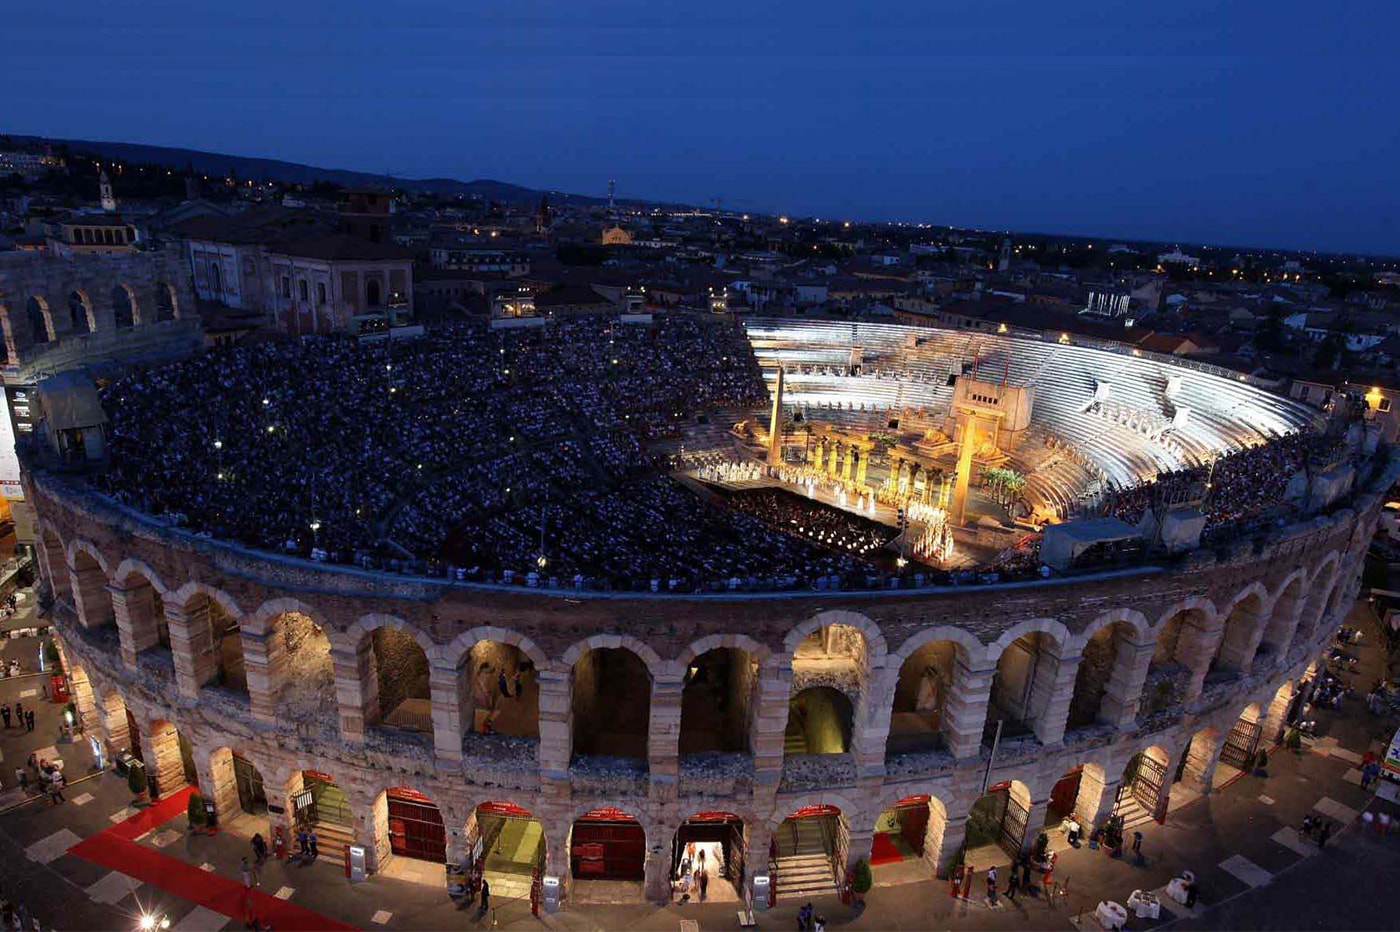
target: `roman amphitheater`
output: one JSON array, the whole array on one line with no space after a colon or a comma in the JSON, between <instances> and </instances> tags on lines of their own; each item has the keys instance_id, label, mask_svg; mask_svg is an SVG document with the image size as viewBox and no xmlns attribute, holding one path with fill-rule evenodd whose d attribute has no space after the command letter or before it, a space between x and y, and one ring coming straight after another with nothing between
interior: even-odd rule
<instances>
[{"instance_id":1,"label":"roman amphitheater","mask_svg":"<svg viewBox=\"0 0 1400 932\"><path fill-rule=\"evenodd\" d=\"M362 845L372 871L401 859L482 864L499 898L528 894L533 883L569 905L667 896L669 882L697 849L722 862L723 894L739 898L755 884L781 902L837 887L859 858L898 879L934 876L963 851L1019 852L1066 819L1168 819L1175 804L1207 792L1281 734L1312 668L1356 595L1366 546L1400 464L1360 423L1337 426L1237 374L1035 334L980 334L901 327L755 320L682 329L683 359L663 359L646 323L566 331L570 339L491 333L403 349L324 340L286 349L220 351L104 387L108 462L71 467L38 446L24 451L26 495L39 513L41 574L89 733L142 758L161 792L196 782L225 822L317 827L325 850ZM474 406L407 410L400 399L427 390L459 393L499 413L454 434ZM334 366L276 365L271 353L330 353ZM1017 495L996 497L978 476L1019 474ZM948 546L920 550L935 522Z\"/></svg>"}]
</instances>

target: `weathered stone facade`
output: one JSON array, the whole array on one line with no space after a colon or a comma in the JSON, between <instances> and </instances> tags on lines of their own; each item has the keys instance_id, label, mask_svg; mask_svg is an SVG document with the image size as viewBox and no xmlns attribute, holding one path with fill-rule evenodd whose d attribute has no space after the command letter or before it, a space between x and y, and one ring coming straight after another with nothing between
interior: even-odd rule
<instances>
[{"instance_id":1,"label":"weathered stone facade","mask_svg":"<svg viewBox=\"0 0 1400 932\"><path fill-rule=\"evenodd\" d=\"M436 802L448 828L449 857L460 856L483 802L512 802L529 810L545 829L547 874L568 880L570 828L579 816L604 805L630 812L646 828L646 894L664 897L671 839L682 821L698 811L723 810L743 818L750 873L763 873L772 834L796 809L818 803L840 807L844 861L868 855L879 812L910 796L931 796L924 856L931 870L946 864L964 841L968 815L980 794L989 751L984 739L995 689L1012 696L1026 731L1001 745L990 773L1029 810L1028 846L1045 820L1051 790L1063 774L1083 767L1074 813L1089 821L1110 811L1127 764L1146 750L1172 773L1185 756L1184 784L1207 793L1224 736L1245 713L1264 722L1266 738L1277 739L1296 682L1327 644L1358 590L1361 563L1382 499L1400 464L1393 458L1345 508L1221 550L1200 550L1173 565L1043 582L911 592L671 597L460 585L339 568L254 552L162 527L57 474L29 472L25 488L40 517L42 577L54 601L54 620L77 678L83 716L117 748L130 739L124 712L129 709L157 771L174 780L166 722L192 745L200 784L221 808L232 806L229 751L257 765L272 798L297 792L305 769L331 774L347 795L359 840L378 858L387 852L383 793L389 787L410 786ZM620 762L575 755L574 715L590 698L576 696L601 647L632 652L649 679L646 756ZM700 657L722 647L753 664L739 679L747 751L681 756L682 706L688 673ZM854 699L849 749L829 756L784 753L789 702L800 683L828 683ZM943 744L937 751L888 751L896 692L916 689L930 653L905 661L935 642L949 642L940 663L951 668L939 720ZM473 725L487 697L477 679L511 663L528 668L539 693L536 734L481 734ZM432 739L381 725L381 678L405 671L431 706ZM237 621L247 693L223 689L208 620L215 607ZM376 659L374 631L393 628L420 646L422 662ZM1154 672L1181 670L1177 690L1151 711L1142 706ZM283 714L302 684L333 716ZM1093 635L1113 628L1089 650L1093 675L1077 675ZM328 673L318 694L312 660ZM324 635L319 654L299 645ZM1080 723L1065 734L1072 706ZM1019 655L1019 674L1002 660Z\"/></svg>"}]
</instances>

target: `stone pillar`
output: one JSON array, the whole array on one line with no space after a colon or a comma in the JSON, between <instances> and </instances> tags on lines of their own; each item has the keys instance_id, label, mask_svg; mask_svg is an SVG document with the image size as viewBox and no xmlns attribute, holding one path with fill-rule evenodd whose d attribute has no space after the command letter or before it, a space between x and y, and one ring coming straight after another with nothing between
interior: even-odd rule
<instances>
[{"instance_id":1,"label":"stone pillar","mask_svg":"<svg viewBox=\"0 0 1400 932\"><path fill-rule=\"evenodd\" d=\"M760 668L755 701L756 705L751 730L755 777L757 782L775 784L780 780L784 762L784 733L786 728L792 687L790 666L767 663Z\"/></svg>"},{"instance_id":2,"label":"stone pillar","mask_svg":"<svg viewBox=\"0 0 1400 932\"><path fill-rule=\"evenodd\" d=\"M378 720L378 683L373 661L371 639L366 638L351 652L333 647L331 654L336 690L342 740L354 744L363 744L366 728Z\"/></svg>"},{"instance_id":3,"label":"stone pillar","mask_svg":"<svg viewBox=\"0 0 1400 932\"><path fill-rule=\"evenodd\" d=\"M115 622L111 600L107 596L108 589L107 580L99 565L93 561L89 561L84 568L78 569L70 565L69 569L74 595L75 608L84 627L93 628L104 626Z\"/></svg>"},{"instance_id":4,"label":"stone pillar","mask_svg":"<svg viewBox=\"0 0 1400 932\"><path fill-rule=\"evenodd\" d=\"M1045 827L1048 814L1049 795L1039 799L1033 799L1028 807L1028 814L1026 824L1026 830L1021 843L1021 852L1026 853L1031 851L1039 834L1046 831Z\"/></svg>"},{"instance_id":5,"label":"stone pillar","mask_svg":"<svg viewBox=\"0 0 1400 932\"><path fill-rule=\"evenodd\" d=\"M1188 704L1200 696L1214 655L1214 649L1224 632L1219 621L1210 629L1198 627L1193 617L1183 620L1177 652L1177 659L1192 672L1184 699Z\"/></svg>"},{"instance_id":6,"label":"stone pillar","mask_svg":"<svg viewBox=\"0 0 1400 932\"><path fill-rule=\"evenodd\" d=\"M572 733L571 676L570 671L540 670L538 674L539 692L539 765L543 774L567 778L572 756Z\"/></svg>"},{"instance_id":7,"label":"stone pillar","mask_svg":"<svg viewBox=\"0 0 1400 932\"><path fill-rule=\"evenodd\" d=\"M892 693L887 694L883 686L883 670L871 670L855 711L852 748L856 765L857 779L883 776L885 772L885 759L892 713Z\"/></svg>"},{"instance_id":8,"label":"stone pillar","mask_svg":"<svg viewBox=\"0 0 1400 932\"><path fill-rule=\"evenodd\" d=\"M131 738L125 704L119 695L111 692L97 707L101 731L110 751L114 754L131 746Z\"/></svg>"},{"instance_id":9,"label":"stone pillar","mask_svg":"<svg viewBox=\"0 0 1400 932\"><path fill-rule=\"evenodd\" d=\"M1046 745L1058 744L1063 740L1079 664L1083 655L1058 656L1051 648L1041 647L1037 653L1030 702L1034 715L1034 730L1037 740Z\"/></svg>"},{"instance_id":10,"label":"stone pillar","mask_svg":"<svg viewBox=\"0 0 1400 932\"><path fill-rule=\"evenodd\" d=\"M663 904L669 902L671 891L669 873L671 862L671 840L674 833L673 829L668 833L663 827L657 827L657 837L652 837L649 832L646 842L647 846L644 865L644 896L650 902ZM712 877L712 882L718 878Z\"/></svg>"},{"instance_id":11,"label":"stone pillar","mask_svg":"<svg viewBox=\"0 0 1400 932\"><path fill-rule=\"evenodd\" d=\"M1115 658L1100 709L1100 720L1116 725L1120 731L1133 729L1141 706L1143 693L1156 645L1152 641L1135 646L1123 632L1115 633Z\"/></svg>"},{"instance_id":12,"label":"stone pillar","mask_svg":"<svg viewBox=\"0 0 1400 932\"><path fill-rule=\"evenodd\" d=\"M276 706L276 685L281 679L281 668L285 661L285 654L275 633L256 634L245 628L239 631L244 661L251 714L255 721L270 724L276 724L278 713Z\"/></svg>"},{"instance_id":13,"label":"stone pillar","mask_svg":"<svg viewBox=\"0 0 1400 932\"><path fill-rule=\"evenodd\" d=\"M648 759L650 776L654 783L658 777L674 780L678 777L679 740L681 723L683 680L679 677L656 677L652 684L649 727L648 732Z\"/></svg>"},{"instance_id":14,"label":"stone pillar","mask_svg":"<svg viewBox=\"0 0 1400 932\"><path fill-rule=\"evenodd\" d=\"M849 830L848 833L846 859L846 872L848 877L857 861L870 858L873 844L873 823L860 828L849 827L859 813L845 813Z\"/></svg>"},{"instance_id":15,"label":"stone pillar","mask_svg":"<svg viewBox=\"0 0 1400 932\"><path fill-rule=\"evenodd\" d=\"M223 823L237 815L241 810L236 781L232 751L226 747L207 754L195 753L195 763L202 795L213 802L218 820Z\"/></svg>"},{"instance_id":16,"label":"stone pillar","mask_svg":"<svg viewBox=\"0 0 1400 932\"><path fill-rule=\"evenodd\" d=\"M969 666L959 652L954 667L954 678L946 706L943 725L948 748L955 758L961 760L979 756L987 716L995 665L976 668Z\"/></svg>"},{"instance_id":17,"label":"stone pillar","mask_svg":"<svg viewBox=\"0 0 1400 932\"><path fill-rule=\"evenodd\" d=\"M1093 802L1093 806L1089 806L1082 785L1080 796L1077 801L1075 813L1087 833L1111 814L1117 799L1121 784L1121 779L1104 780L1102 786ZM1086 800L1085 808L1080 809L1079 800Z\"/></svg>"},{"instance_id":18,"label":"stone pillar","mask_svg":"<svg viewBox=\"0 0 1400 932\"><path fill-rule=\"evenodd\" d=\"M937 858L937 875L946 877L951 869L952 863L965 842L967 815L963 814L956 817L949 816L945 823L942 842Z\"/></svg>"},{"instance_id":19,"label":"stone pillar","mask_svg":"<svg viewBox=\"0 0 1400 932\"><path fill-rule=\"evenodd\" d=\"M1223 744L1223 735L1218 735L1213 738L1199 731L1183 752L1186 756L1181 783L1204 796L1211 793L1214 773Z\"/></svg>"},{"instance_id":20,"label":"stone pillar","mask_svg":"<svg viewBox=\"0 0 1400 932\"><path fill-rule=\"evenodd\" d=\"M429 671L431 706L431 715L436 759L440 763L457 764L463 759L463 739L465 727L462 712L462 692L459 681L462 674L461 668L445 664L433 662Z\"/></svg>"},{"instance_id":21,"label":"stone pillar","mask_svg":"<svg viewBox=\"0 0 1400 932\"><path fill-rule=\"evenodd\" d=\"M841 469L841 478L848 481L852 478L853 463L855 452L853 447L847 446Z\"/></svg>"},{"instance_id":22,"label":"stone pillar","mask_svg":"<svg viewBox=\"0 0 1400 932\"><path fill-rule=\"evenodd\" d=\"M1292 681L1286 681L1279 688L1264 713L1261 736L1265 742L1276 743L1282 741L1287 723L1287 713L1292 703L1294 695L1294 685Z\"/></svg>"},{"instance_id":23,"label":"stone pillar","mask_svg":"<svg viewBox=\"0 0 1400 932\"><path fill-rule=\"evenodd\" d=\"M142 581L135 585L115 585L108 587L120 640L121 659L128 670L135 670L140 652L159 646L159 635L155 615L155 589L148 583Z\"/></svg>"},{"instance_id":24,"label":"stone pillar","mask_svg":"<svg viewBox=\"0 0 1400 932\"><path fill-rule=\"evenodd\" d=\"M68 662L67 666L72 698L77 710L78 723L85 732L94 732L100 728L100 719L94 701L93 692L86 671L81 667Z\"/></svg>"},{"instance_id":25,"label":"stone pillar","mask_svg":"<svg viewBox=\"0 0 1400 932\"><path fill-rule=\"evenodd\" d=\"M869 451L862 451L856 470L855 481L856 485L862 488L866 487L867 477L867 471L869 456Z\"/></svg>"},{"instance_id":26,"label":"stone pillar","mask_svg":"<svg viewBox=\"0 0 1400 932\"><path fill-rule=\"evenodd\" d=\"M177 687L181 698L191 700L198 698L200 688L217 678L217 663L210 624L208 603L204 603L192 610L171 604L165 605L165 614L169 627Z\"/></svg>"}]
</instances>

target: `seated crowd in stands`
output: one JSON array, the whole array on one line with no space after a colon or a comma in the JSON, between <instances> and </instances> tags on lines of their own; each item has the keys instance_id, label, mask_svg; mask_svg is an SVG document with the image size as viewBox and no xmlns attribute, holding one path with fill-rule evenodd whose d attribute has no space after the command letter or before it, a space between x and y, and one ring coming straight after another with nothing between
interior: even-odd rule
<instances>
[{"instance_id":1,"label":"seated crowd in stands","mask_svg":"<svg viewBox=\"0 0 1400 932\"><path fill-rule=\"evenodd\" d=\"M1296 433L1219 457L1214 464L1159 474L1155 480L1116 491L1109 513L1135 526L1153 502L1160 499L1168 503L1204 500L1207 528L1221 529L1244 525L1265 518L1283 503L1289 480L1308 463L1328 465L1342 455L1342 441L1321 434Z\"/></svg>"},{"instance_id":2,"label":"seated crowd in stands","mask_svg":"<svg viewBox=\"0 0 1400 932\"><path fill-rule=\"evenodd\" d=\"M771 488L733 493L729 498L729 505L736 511L752 516L767 525L832 549L858 556L870 557L896 535L894 529L850 512L805 499L784 490Z\"/></svg>"}]
</instances>

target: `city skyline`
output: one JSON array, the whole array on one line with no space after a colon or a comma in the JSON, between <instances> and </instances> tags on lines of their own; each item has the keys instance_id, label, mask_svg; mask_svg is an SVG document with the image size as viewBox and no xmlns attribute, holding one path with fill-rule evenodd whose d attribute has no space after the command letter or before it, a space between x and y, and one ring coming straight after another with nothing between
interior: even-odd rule
<instances>
[{"instance_id":1,"label":"city skyline","mask_svg":"<svg viewBox=\"0 0 1400 932\"><path fill-rule=\"evenodd\" d=\"M888 10L882 22L843 22L829 11L771 8L756 12L711 5L703 11L612 7L602 13L532 4L474 10L472 21L452 21L446 9L422 4L385 13L355 4L287 11L256 4L220 18L160 3L120 13L92 6L88 30L73 32L74 17L31 8L16 15L17 48L0 73L26 92L11 103L7 131L168 145L415 177L491 178L537 188L597 195L613 177L626 197L839 219L908 222L1126 239L1392 255L1400 251L1400 135L1384 117L1384 95L1400 68L1382 57L1383 23L1362 33L1299 3L1273 8L1270 17L1187 4L1168 10L1098 9L1091 15L1008 2L971 13ZM84 68L37 67L59 45Z\"/></svg>"}]
</instances>

